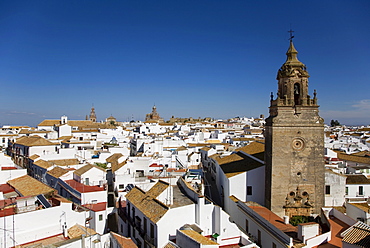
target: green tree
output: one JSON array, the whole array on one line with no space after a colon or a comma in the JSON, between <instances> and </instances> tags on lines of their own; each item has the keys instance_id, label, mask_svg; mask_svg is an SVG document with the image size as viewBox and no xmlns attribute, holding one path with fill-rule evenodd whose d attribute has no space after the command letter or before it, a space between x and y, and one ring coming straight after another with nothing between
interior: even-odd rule
<instances>
[{"instance_id":1,"label":"green tree","mask_svg":"<svg viewBox=\"0 0 370 248\"><path fill-rule=\"evenodd\" d=\"M331 120L330 125L332 126L330 127L340 126L341 125L338 120Z\"/></svg>"}]
</instances>

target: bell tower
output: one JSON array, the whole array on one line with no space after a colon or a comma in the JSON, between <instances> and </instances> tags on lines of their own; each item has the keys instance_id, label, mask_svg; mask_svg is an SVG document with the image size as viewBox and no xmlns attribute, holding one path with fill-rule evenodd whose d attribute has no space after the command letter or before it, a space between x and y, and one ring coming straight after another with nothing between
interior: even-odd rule
<instances>
[{"instance_id":1,"label":"bell tower","mask_svg":"<svg viewBox=\"0 0 370 248\"><path fill-rule=\"evenodd\" d=\"M96 122L96 117L95 108L93 107L92 106L91 111L89 116L89 120L93 122Z\"/></svg>"},{"instance_id":2,"label":"bell tower","mask_svg":"<svg viewBox=\"0 0 370 248\"><path fill-rule=\"evenodd\" d=\"M324 185L325 181L324 152L324 127L323 120L319 115L319 109L315 90L313 94L313 98L309 95L308 84L309 75L305 65L296 58L298 53L293 44L293 36L291 36L286 60L277 73L278 89L276 99L271 92L269 116L266 120L265 131L265 159L266 169L265 206L281 217L285 215L289 216L302 215L306 216L319 214L321 209L324 205Z\"/></svg>"}]
</instances>

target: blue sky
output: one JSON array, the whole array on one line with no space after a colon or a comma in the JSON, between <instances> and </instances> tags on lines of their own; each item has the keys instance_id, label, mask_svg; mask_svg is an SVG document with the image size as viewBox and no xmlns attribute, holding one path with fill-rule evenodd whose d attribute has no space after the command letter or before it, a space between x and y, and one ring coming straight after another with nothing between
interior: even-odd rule
<instances>
[{"instance_id":1,"label":"blue sky","mask_svg":"<svg viewBox=\"0 0 370 248\"><path fill-rule=\"evenodd\" d=\"M328 124L332 118L347 124L370 124L370 31L370 1L364 1L210 1L51 1L0 1L0 125L10 124L35 126L44 119L56 119L65 114L71 119L83 119L95 107L98 120L103 120L113 114L119 121L143 120L154 104L162 117L168 120L171 116L182 117L202 117L229 118L237 116L268 116L270 92L277 92L276 73L285 61L290 27L295 31L294 44L299 53L298 59L306 64L311 77L309 83L310 95L316 88L318 95L321 115Z\"/></svg>"}]
</instances>

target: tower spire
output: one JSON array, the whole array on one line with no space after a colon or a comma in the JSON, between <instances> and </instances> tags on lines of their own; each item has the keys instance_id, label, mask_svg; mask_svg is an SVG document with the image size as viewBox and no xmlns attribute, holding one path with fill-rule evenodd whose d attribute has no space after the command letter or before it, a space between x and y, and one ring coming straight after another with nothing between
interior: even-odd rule
<instances>
[{"instance_id":1,"label":"tower spire","mask_svg":"<svg viewBox=\"0 0 370 248\"><path fill-rule=\"evenodd\" d=\"M290 40L290 45L287 52L286 51L287 59L285 63L284 63L285 65L298 66L304 66L304 64L298 60L297 56L298 52L295 48L292 40Z\"/></svg>"}]
</instances>

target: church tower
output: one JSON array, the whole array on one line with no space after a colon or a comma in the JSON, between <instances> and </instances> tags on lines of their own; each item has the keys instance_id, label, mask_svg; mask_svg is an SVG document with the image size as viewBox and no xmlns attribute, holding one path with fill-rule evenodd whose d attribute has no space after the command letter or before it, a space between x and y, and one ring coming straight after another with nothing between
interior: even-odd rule
<instances>
[{"instance_id":1,"label":"church tower","mask_svg":"<svg viewBox=\"0 0 370 248\"><path fill-rule=\"evenodd\" d=\"M97 120L94 107L92 107L91 110L89 117L89 120L93 122L96 122L96 118Z\"/></svg>"},{"instance_id":2,"label":"church tower","mask_svg":"<svg viewBox=\"0 0 370 248\"><path fill-rule=\"evenodd\" d=\"M323 120L319 115L318 105L315 90L312 99L309 94L308 83L309 75L304 64L297 59L298 52L295 48L291 36L286 62L282 65L277 74L278 86L277 96L275 100L272 92L269 110L269 116L266 120L264 133L265 137L265 159L266 169L265 206L281 217L285 215L290 217L300 215L307 216L320 214L320 208L324 206L324 190L325 178L324 155L324 127Z\"/></svg>"}]
</instances>

